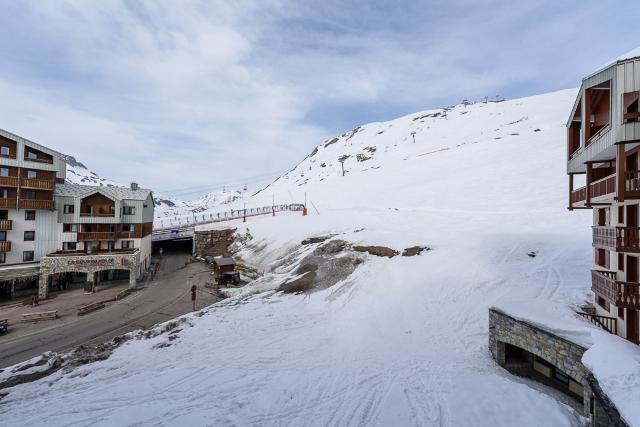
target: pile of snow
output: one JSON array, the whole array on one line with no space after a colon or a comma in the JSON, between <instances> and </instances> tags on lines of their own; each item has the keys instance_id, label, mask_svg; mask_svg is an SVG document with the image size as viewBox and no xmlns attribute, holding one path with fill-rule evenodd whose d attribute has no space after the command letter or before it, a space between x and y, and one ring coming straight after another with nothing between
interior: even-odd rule
<instances>
[{"instance_id":1,"label":"pile of snow","mask_svg":"<svg viewBox=\"0 0 640 427\"><path fill-rule=\"evenodd\" d=\"M515 300L538 306L554 303L569 307L589 300L591 247L590 212L567 212L564 121L577 91L571 90L499 103L480 103L418 113L388 122L368 124L322 144L296 167L262 192L243 200L251 207L303 200L305 192L310 202L309 217L296 214L258 217L228 223L250 237L236 255L265 276L236 296L212 306L200 315L189 316L190 325L174 335L127 342L107 360L80 367L69 373L59 372L46 379L9 389L0 407L0 416L28 425L104 424L265 425L485 425L500 426L581 425L580 416L572 409L505 372L494 363L487 348L488 307ZM282 279L290 278L306 254L329 242L301 245L301 240L314 236L331 236L354 245L381 245L399 251L418 244L432 249L418 256L385 258L371 255L348 277L333 287L302 295L275 292Z\"/></svg>"}]
</instances>

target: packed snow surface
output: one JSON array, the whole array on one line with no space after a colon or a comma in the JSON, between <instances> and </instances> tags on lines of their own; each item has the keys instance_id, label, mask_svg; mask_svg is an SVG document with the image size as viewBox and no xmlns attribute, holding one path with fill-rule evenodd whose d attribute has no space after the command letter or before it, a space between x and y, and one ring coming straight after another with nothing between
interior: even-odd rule
<instances>
[{"instance_id":1,"label":"packed snow surface","mask_svg":"<svg viewBox=\"0 0 640 427\"><path fill-rule=\"evenodd\" d=\"M322 144L289 173L247 201L247 206L263 206L275 202L310 200L308 216L294 214L252 218L247 222L228 223L253 236L237 255L266 275L234 296L210 307L201 315L192 315L172 342L165 334L146 340L130 340L108 359L11 389L0 405L0 425L335 425L558 426L581 425L578 413L495 365L488 351L488 307L514 301L533 307L558 306L557 317L579 322L570 308L589 299L591 245L589 211L567 212L565 121L577 91L569 90L512 101L480 103L418 113L388 122L368 124ZM300 246L301 239L328 234L355 245L383 245L399 251L414 245L428 246L432 249L414 257L383 258L370 255L348 278L327 289L307 294L283 294L274 290L284 277L289 277L302 256L325 243Z\"/></svg>"}]
</instances>

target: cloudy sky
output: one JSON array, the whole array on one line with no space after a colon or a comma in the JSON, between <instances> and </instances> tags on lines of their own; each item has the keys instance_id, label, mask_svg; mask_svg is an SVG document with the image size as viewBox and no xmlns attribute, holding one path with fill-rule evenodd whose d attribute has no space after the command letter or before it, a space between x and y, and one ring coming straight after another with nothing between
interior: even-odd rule
<instances>
[{"instance_id":1,"label":"cloudy sky","mask_svg":"<svg viewBox=\"0 0 640 427\"><path fill-rule=\"evenodd\" d=\"M100 175L124 183L134 180L163 193L186 199L222 186L249 184L250 189L291 168L323 140L366 122L391 119L408 113L496 95L512 98L577 86L582 76L640 44L639 12L634 1L376 1L185 1L46 0L28 1L0 0L0 127L76 157Z\"/></svg>"}]
</instances>

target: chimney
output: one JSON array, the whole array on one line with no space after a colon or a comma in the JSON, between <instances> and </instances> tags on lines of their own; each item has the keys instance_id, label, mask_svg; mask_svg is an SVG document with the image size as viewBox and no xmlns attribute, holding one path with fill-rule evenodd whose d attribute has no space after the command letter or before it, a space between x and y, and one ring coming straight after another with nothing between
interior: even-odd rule
<instances>
[{"instance_id":1,"label":"chimney","mask_svg":"<svg viewBox=\"0 0 640 427\"><path fill-rule=\"evenodd\" d=\"M133 182L130 185L131 190L135 190L134 191L139 189L139 187L137 183Z\"/></svg>"}]
</instances>

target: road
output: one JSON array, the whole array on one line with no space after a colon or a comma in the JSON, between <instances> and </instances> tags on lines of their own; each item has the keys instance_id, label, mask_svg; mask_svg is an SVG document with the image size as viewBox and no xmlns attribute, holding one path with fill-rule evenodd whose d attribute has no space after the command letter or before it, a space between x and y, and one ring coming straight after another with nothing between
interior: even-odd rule
<instances>
[{"instance_id":1,"label":"road","mask_svg":"<svg viewBox=\"0 0 640 427\"><path fill-rule=\"evenodd\" d=\"M135 330L149 327L192 311L192 305L190 288L195 283L202 291L205 280L209 277L209 267L201 263L184 264L190 256L182 253L166 253L161 261L159 270L154 281L149 283L147 287L120 301L110 304L106 308L82 317L71 318L68 322L58 327L45 329L23 336L12 338L9 334L0 341L0 369L49 351L64 352L83 344L95 344L107 341L116 336ZM204 292L197 292L196 309L215 303L219 298Z\"/></svg>"}]
</instances>

